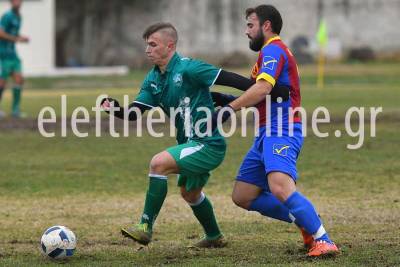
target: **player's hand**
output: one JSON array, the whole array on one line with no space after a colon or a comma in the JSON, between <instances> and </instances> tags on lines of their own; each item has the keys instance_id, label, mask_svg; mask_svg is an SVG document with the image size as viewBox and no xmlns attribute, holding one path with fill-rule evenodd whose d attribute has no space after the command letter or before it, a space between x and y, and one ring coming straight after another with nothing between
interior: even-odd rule
<instances>
[{"instance_id":1,"label":"player's hand","mask_svg":"<svg viewBox=\"0 0 400 267\"><path fill-rule=\"evenodd\" d=\"M230 118L232 110L234 112L233 108L229 105L227 105L212 114L212 131L214 131L218 126L218 117L221 117L221 123L223 123L227 121ZM220 114L221 112L221 116Z\"/></svg>"},{"instance_id":2,"label":"player's hand","mask_svg":"<svg viewBox=\"0 0 400 267\"><path fill-rule=\"evenodd\" d=\"M232 95L225 94L217 92L211 92L212 99L213 101L214 107L223 107L227 105L231 102L237 98L238 97L236 97Z\"/></svg>"},{"instance_id":3,"label":"player's hand","mask_svg":"<svg viewBox=\"0 0 400 267\"><path fill-rule=\"evenodd\" d=\"M102 100L100 105L107 113L110 110L111 106L116 107L120 107L119 102L116 100L112 98L105 98L103 99Z\"/></svg>"},{"instance_id":4,"label":"player's hand","mask_svg":"<svg viewBox=\"0 0 400 267\"><path fill-rule=\"evenodd\" d=\"M18 36L16 40L18 41L16 42L24 43L28 43L29 42L29 38L25 36Z\"/></svg>"}]
</instances>

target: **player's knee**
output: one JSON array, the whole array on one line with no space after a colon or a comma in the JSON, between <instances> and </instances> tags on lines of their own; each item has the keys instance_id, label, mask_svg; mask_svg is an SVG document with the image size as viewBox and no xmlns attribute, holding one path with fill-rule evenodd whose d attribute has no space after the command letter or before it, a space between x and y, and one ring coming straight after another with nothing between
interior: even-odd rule
<instances>
[{"instance_id":1,"label":"player's knee","mask_svg":"<svg viewBox=\"0 0 400 267\"><path fill-rule=\"evenodd\" d=\"M152 159L150 163L150 173L164 175L167 168L165 161L161 155L160 154L156 154Z\"/></svg>"},{"instance_id":2,"label":"player's knee","mask_svg":"<svg viewBox=\"0 0 400 267\"><path fill-rule=\"evenodd\" d=\"M285 201L287 197L288 193L287 194L287 189L283 186L279 184L275 184L277 185L270 186L271 193L280 200L283 201Z\"/></svg>"},{"instance_id":3,"label":"player's knee","mask_svg":"<svg viewBox=\"0 0 400 267\"><path fill-rule=\"evenodd\" d=\"M198 202L202 195L202 193L200 192L188 192L184 190L181 190L181 195L184 200L188 203L190 204L194 204Z\"/></svg>"},{"instance_id":4,"label":"player's knee","mask_svg":"<svg viewBox=\"0 0 400 267\"><path fill-rule=\"evenodd\" d=\"M269 174L268 179L269 188L270 188L272 194L278 198L279 200L283 202L287 200L287 199L292 193L296 191L296 186L294 181L289 175L279 172L274 172Z\"/></svg>"},{"instance_id":5,"label":"player's knee","mask_svg":"<svg viewBox=\"0 0 400 267\"><path fill-rule=\"evenodd\" d=\"M237 193L233 192L232 195L232 199L233 203L239 207L243 208L244 209L248 210L251 203L248 199Z\"/></svg>"}]
</instances>

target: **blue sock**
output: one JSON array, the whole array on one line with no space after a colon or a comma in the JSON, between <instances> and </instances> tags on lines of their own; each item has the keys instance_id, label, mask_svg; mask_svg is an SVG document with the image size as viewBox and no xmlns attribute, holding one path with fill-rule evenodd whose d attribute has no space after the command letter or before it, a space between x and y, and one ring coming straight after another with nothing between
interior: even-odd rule
<instances>
[{"instance_id":1,"label":"blue sock","mask_svg":"<svg viewBox=\"0 0 400 267\"><path fill-rule=\"evenodd\" d=\"M294 218L289 215L289 211L287 207L281 202L272 194L268 192L263 192L252 202L249 208L249 211L256 211L265 216L272 218L290 223L294 222Z\"/></svg>"},{"instance_id":2,"label":"blue sock","mask_svg":"<svg viewBox=\"0 0 400 267\"><path fill-rule=\"evenodd\" d=\"M296 221L296 224L300 225L303 228L309 233L313 235L314 239L317 241L323 240L332 243L322 224L322 223L314 207L310 201L298 192L294 192L285 202L284 205L288 208L289 212L293 215Z\"/></svg>"}]
</instances>

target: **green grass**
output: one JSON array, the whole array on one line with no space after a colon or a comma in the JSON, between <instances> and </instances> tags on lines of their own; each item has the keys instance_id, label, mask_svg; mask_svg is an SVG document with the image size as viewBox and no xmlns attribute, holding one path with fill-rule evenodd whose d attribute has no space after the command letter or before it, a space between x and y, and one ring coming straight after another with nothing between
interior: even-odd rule
<instances>
[{"instance_id":1,"label":"green grass","mask_svg":"<svg viewBox=\"0 0 400 267\"><path fill-rule=\"evenodd\" d=\"M400 99L400 70L396 64L378 64L362 65L335 65L327 67L325 88L321 89L316 88L315 75L315 66L306 66L299 68L302 75L302 106L311 113L317 106L326 106L333 116L344 117L344 111L352 106L384 106L384 114L390 116L398 111L398 99ZM138 92L144 72L138 71L122 77L92 77L64 78L37 78L28 80L24 94L22 108L30 118L36 118L43 106L50 106L55 109L57 116L61 116L61 95L67 95L67 114L71 115L74 109L82 105L93 115L91 108L95 106L96 98L102 94L107 94L122 101L124 95L128 95L131 102ZM4 95L3 108L7 113L10 109L11 90L7 90ZM238 95L241 91L215 86L213 90L230 92ZM235 70L247 76L247 69ZM44 85L40 90L36 87L40 85ZM76 88L76 84L83 88Z\"/></svg>"},{"instance_id":2,"label":"green grass","mask_svg":"<svg viewBox=\"0 0 400 267\"><path fill-rule=\"evenodd\" d=\"M127 138L112 138L105 132L101 138L94 137L94 131L90 130L90 138L65 137L44 138L34 129L0 129L0 266L59 266L39 255L39 240L43 231L51 225L64 224L71 228L78 236L78 248L75 256L70 259L67 266L152 266L157 265L188 266L258 266L262 265L301 266L400 266L400 240L398 223L400 216L400 154L397 148L399 123L398 88L400 82L372 84L368 82L346 84L329 83L324 90L316 89L312 83L304 84L302 93L305 108L310 111L318 105L327 105L338 122L321 128L330 132L330 137L321 139L311 135L306 138L298 165L300 176L298 188L313 201L322 217L327 230L343 251L337 258L313 260L307 259L300 240L300 234L293 225L277 222L234 206L230 198L235 175L242 158L252 143L251 137L241 138L237 133L229 139L226 159L220 167L214 171L205 191L213 202L222 228L229 242L228 248L194 251L185 247L201 236L201 230L186 203L180 198L175 176L170 176L168 197L157 221L153 243L145 249L120 236L119 227L138 220L142 209L147 183L148 162L154 154L176 142L172 138L154 139L146 135L142 138L131 136ZM134 95L137 89L133 87L122 89L35 89L27 92L24 99L25 109L29 114L36 114L45 105L59 106L59 95L64 93L69 97L71 109L80 105L90 107L94 102L93 98L99 93L106 92L119 97L127 92ZM343 128L341 121L346 109L353 106L383 106L384 114L378 118L377 138L366 137L360 150L347 150L346 145L357 140L348 136L337 138L332 135L334 130ZM389 65L375 66L376 73L392 77L399 75ZM373 72L374 66L356 66L355 77L362 77L360 73ZM340 69L329 70L335 76L352 77Z\"/></svg>"}]
</instances>

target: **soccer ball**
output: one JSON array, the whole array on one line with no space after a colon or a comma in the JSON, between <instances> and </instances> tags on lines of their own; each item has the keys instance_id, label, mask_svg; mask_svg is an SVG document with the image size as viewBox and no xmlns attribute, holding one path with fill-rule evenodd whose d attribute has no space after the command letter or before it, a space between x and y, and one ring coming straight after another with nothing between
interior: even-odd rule
<instances>
[{"instance_id":1,"label":"soccer ball","mask_svg":"<svg viewBox=\"0 0 400 267\"><path fill-rule=\"evenodd\" d=\"M41 250L43 254L53 259L63 259L72 256L75 250L76 246L76 237L74 233L68 228L64 226L52 226L46 230L42 236L41 241Z\"/></svg>"}]
</instances>

